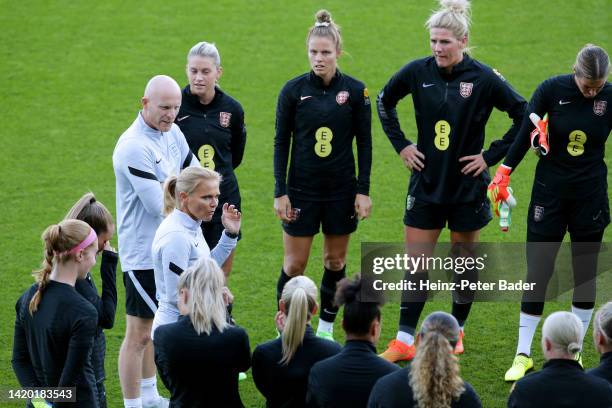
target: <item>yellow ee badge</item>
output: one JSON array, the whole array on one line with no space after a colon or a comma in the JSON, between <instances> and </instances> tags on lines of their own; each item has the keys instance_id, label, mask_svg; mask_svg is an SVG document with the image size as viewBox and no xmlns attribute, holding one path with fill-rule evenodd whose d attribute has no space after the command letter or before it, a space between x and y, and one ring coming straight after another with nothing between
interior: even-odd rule
<instances>
[{"instance_id":1,"label":"yellow ee badge","mask_svg":"<svg viewBox=\"0 0 612 408\"><path fill-rule=\"evenodd\" d=\"M197 154L200 159L200 163L202 167L212 170L216 169L215 168L215 164L213 160L215 153L214 149L210 144L206 144L201 146L198 150Z\"/></svg>"},{"instance_id":2,"label":"yellow ee badge","mask_svg":"<svg viewBox=\"0 0 612 408\"><path fill-rule=\"evenodd\" d=\"M316 155L322 158L324 158L330 155L332 151L332 147L331 142L333 135L332 131L327 127L322 127L316 130L315 137L317 141L314 148Z\"/></svg>"},{"instance_id":3,"label":"yellow ee badge","mask_svg":"<svg viewBox=\"0 0 612 408\"><path fill-rule=\"evenodd\" d=\"M580 130L575 130L570 133L569 138L570 141L567 146L567 150L570 155L575 156L581 156L584 152L584 143L586 142L587 138L586 134Z\"/></svg>"},{"instance_id":4,"label":"yellow ee badge","mask_svg":"<svg viewBox=\"0 0 612 408\"><path fill-rule=\"evenodd\" d=\"M436 137L435 135L434 141L435 147L439 150L444 151L448 149L450 141L451 126L447 121L443 120L439 120L434 126Z\"/></svg>"},{"instance_id":5,"label":"yellow ee badge","mask_svg":"<svg viewBox=\"0 0 612 408\"><path fill-rule=\"evenodd\" d=\"M364 105L366 106L370 105L370 102L369 93L367 89L368 88L364 88L363 94L364 98Z\"/></svg>"}]
</instances>

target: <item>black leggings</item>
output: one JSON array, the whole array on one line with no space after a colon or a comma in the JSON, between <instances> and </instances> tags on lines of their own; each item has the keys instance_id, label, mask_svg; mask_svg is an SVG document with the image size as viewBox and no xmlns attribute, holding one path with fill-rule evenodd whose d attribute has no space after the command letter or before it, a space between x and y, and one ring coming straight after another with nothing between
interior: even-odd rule
<instances>
[{"instance_id":1,"label":"black leggings","mask_svg":"<svg viewBox=\"0 0 612 408\"><path fill-rule=\"evenodd\" d=\"M554 272L555 261L564 235L556 236L546 236L528 231L526 248L527 262L527 283L535 283L534 290L522 294L521 311L528 314L540 316L543 312L547 286ZM583 309L592 309L595 303L596 291L596 277L598 257L604 230L588 234L570 233L572 256L572 266L574 281L573 306Z\"/></svg>"}]
</instances>

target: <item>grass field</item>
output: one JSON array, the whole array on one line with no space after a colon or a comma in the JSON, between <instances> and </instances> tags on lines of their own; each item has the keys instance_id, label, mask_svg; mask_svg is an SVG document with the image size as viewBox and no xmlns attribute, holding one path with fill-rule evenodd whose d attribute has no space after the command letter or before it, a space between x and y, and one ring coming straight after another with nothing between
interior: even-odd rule
<instances>
[{"instance_id":1,"label":"grass field","mask_svg":"<svg viewBox=\"0 0 612 408\"><path fill-rule=\"evenodd\" d=\"M252 346L274 337L275 285L282 259L281 229L272 212L273 185L272 166L275 103L278 92L286 81L308 69L304 38L318 8L327 7L343 29L346 54L339 61L342 70L364 81L374 96L394 72L409 60L429 54L427 32L422 27L435 3L392 0L381 2L343 1L246 1L186 2L111 0L103 2L67 1L0 1L2 31L0 45L0 99L5 121L0 128L2 146L0 218L0 388L18 386L10 364L15 300L33 282L30 273L42 259L41 233L47 225L57 222L84 192L91 190L114 212L115 192L111 155L117 138L135 118L144 86L151 76L164 72L185 85L185 54L199 40L215 41L221 52L224 73L220 86L243 103L249 134L244 161L237 173L243 198L243 239L239 244L230 285L236 297L235 314L237 321L249 331ZM470 45L476 58L498 69L524 97L529 98L538 83L550 76L570 72L577 51L589 41L611 50L612 0L560 2L499 0L474 2ZM510 386L501 379L514 354L518 319L518 303L476 303L467 326L466 353L461 359L463 376L474 385L486 407L504 407ZM372 218L362 223L351 241L348 269L351 274L359 270L360 242L395 242L403 240L402 216L408 175L374 117L373 122L374 157L371 195L375 206ZM482 242L523 242L525 235L525 216L536 158L530 154L513 176L513 186L519 202L511 232L502 236L494 221L482 231ZM124 329L123 285L119 276L119 305L115 328L107 332L107 389L111 407L122 406L116 361ZM389 303L384 310L383 332L379 350L395 335L398 305ZM494 112L487 128L488 140L500 137L511 123L504 113ZM247 407L264 406L251 378L240 385L243 401ZM414 137L416 129L411 102L402 102L399 110L405 132ZM321 274L321 244L317 238L307 272L318 284ZM590 368L599 360L588 337L584 364ZM569 301L548 304L545 313L558 309L569 309ZM425 311L450 308L446 302L429 304ZM543 360L534 339L536 366L540 367ZM600 292L598 304L612 295ZM2 406L23 406L0 400ZM609 242L612 233L610 228L604 239ZM338 323L335 336L342 340Z\"/></svg>"}]
</instances>

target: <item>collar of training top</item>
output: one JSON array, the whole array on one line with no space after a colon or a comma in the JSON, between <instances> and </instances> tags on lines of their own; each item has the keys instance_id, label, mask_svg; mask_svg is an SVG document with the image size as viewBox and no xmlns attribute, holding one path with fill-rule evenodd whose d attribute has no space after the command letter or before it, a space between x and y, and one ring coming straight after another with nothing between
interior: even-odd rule
<instances>
[{"instance_id":1,"label":"collar of training top","mask_svg":"<svg viewBox=\"0 0 612 408\"><path fill-rule=\"evenodd\" d=\"M196 231L200 228L201 220L195 220L190 216L184 212L176 208L172 211L172 217L177 220L178 223L189 230Z\"/></svg>"},{"instance_id":2,"label":"collar of training top","mask_svg":"<svg viewBox=\"0 0 612 408\"><path fill-rule=\"evenodd\" d=\"M340 79L342 75L339 69L336 69L336 72L329 85L330 86L325 86L322 78L318 76L311 70L309 74L309 80L314 83L315 86L319 88L330 88L334 86Z\"/></svg>"},{"instance_id":3,"label":"collar of training top","mask_svg":"<svg viewBox=\"0 0 612 408\"><path fill-rule=\"evenodd\" d=\"M462 61L452 67L451 73L446 73L443 69L438 67L435 61L435 57L431 57L434 64L435 64L438 71L442 77L454 77L468 70L469 70L472 59L468 54L464 53Z\"/></svg>"},{"instance_id":4,"label":"collar of training top","mask_svg":"<svg viewBox=\"0 0 612 408\"><path fill-rule=\"evenodd\" d=\"M556 369L565 367L570 368L578 369L582 371L584 371L584 370L578 361L567 359L551 359L543 364L543 368L548 368L548 367Z\"/></svg>"},{"instance_id":5,"label":"collar of training top","mask_svg":"<svg viewBox=\"0 0 612 408\"><path fill-rule=\"evenodd\" d=\"M189 84L181 91L184 97L184 101L193 106L206 107L211 107L215 105L221 98L224 93L218 86L215 86L215 94L212 101L206 105L201 104L198 96L191 93Z\"/></svg>"},{"instance_id":6,"label":"collar of training top","mask_svg":"<svg viewBox=\"0 0 612 408\"><path fill-rule=\"evenodd\" d=\"M137 119L139 127L142 133L146 135L153 136L159 136L163 134L162 132L149 126L145 121L142 115L142 110L138 112L138 117Z\"/></svg>"}]
</instances>

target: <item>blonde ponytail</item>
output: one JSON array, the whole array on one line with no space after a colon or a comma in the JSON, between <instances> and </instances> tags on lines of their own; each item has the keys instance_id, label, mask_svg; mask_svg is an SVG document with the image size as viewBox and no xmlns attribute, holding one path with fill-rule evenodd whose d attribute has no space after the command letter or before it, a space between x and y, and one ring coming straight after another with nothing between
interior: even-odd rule
<instances>
[{"instance_id":1,"label":"blonde ponytail","mask_svg":"<svg viewBox=\"0 0 612 408\"><path fill-rule=\"evenodd\" d=\"M299 276L291 279L284 287L281 299L285 305L285 309L286 319L281 338L282 344L282 356L280 363L286 366L290 362L298 348L302 343L306 329L307 324L311 316L312 311L316 308L317 288L312 280L304 276Z\"/></svg>"}]
</instances>

